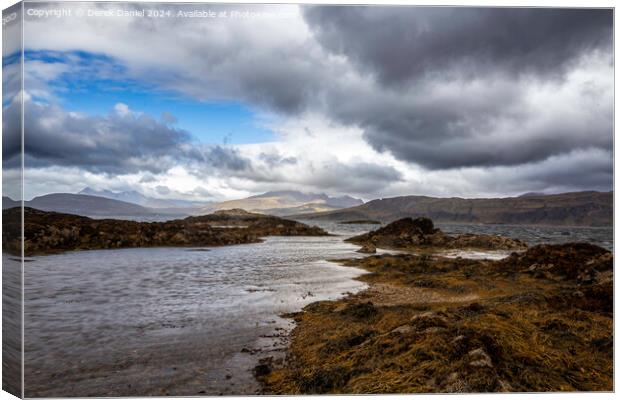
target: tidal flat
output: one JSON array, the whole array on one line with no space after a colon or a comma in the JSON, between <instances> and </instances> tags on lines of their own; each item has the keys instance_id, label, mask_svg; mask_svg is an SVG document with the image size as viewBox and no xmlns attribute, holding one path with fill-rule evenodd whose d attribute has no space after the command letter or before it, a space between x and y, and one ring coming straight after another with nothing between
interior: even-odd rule
<instances>
[{"instance_id":1,"label":"tidal flat","mask_svg":"<svg viewBox=\"0 0 620 400\"><path fill-rule=\"evenodd\" d=\"M373 244L405 248L410 254L373 255L363 259L342 259L341 264L368 271L357 279L369 285L368 289L339 300L315 302L292 316L297 324L293 331L286 361L280 365L266 364L262 369L263 392L269 394L327 394L502 392L613 391L613 253L590 243L570 243L532 246L499 259L483 259L477 250L475 259L445 256L432 247L433 243L455 243L453 238L447 239L430 225L425 234L409 219L351 239L361 245ZM507 244L504 240L484 239L484 243ZM407 237L404 230L414 233Z\"/></svg>"}]
</instances>

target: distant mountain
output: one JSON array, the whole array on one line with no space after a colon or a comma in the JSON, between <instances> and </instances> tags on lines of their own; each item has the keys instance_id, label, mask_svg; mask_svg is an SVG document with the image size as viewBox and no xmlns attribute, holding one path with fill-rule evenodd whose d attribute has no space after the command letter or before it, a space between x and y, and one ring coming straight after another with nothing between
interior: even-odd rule
<instances>
[{"instance_id":1,"label":"distant mountain","mask_svg":"<svg viewBox=\"0 0 620 400\"><path fill-rule=\"evenodd\" d=\"M297 191L274 191L254 196L243 199L226 201L218 203L212 204L202 209L203 214L219 210L232 209L243 209L252 212L256 212L278 216L292 214L299 214L338 210L343 208L357 206L363 204L363 201L349 196L331 197L323 193L305 193Z\"/></svg>"},{"instance_id":2,"label":"distant mountain","mask_svg":"<svg viewBox=\"0 0 620 400\"><path fill-rule=\"evenodd\" d=\"M127 202L96 196L66 193L55 193L42 196L36 197L30 201L25 201L24 206L46 211L52 211L96 218L119 218L149 220L163 220L184 217L192 215L191 211L197 209L169 208L150 208ZM3 197L3 209L20 206L20 203L7 197Z\"/></svg>"},{"instance_id":3,"label":"distant mountain","mask_svg":"<svg viewBox=\"0 0 620 400\"><path fill-rule=\"evenodd\" d=\"M145 219L162 219L152 217L164 217L169 216L180 217L211 213L219 210L242 209L252 212L275 215L313 213L323 211L330 211L350 206L364 204L361 200L347 196L339 197L330 197L324 194L307 194L293 191L271 192L245 199L229 201L208 205L181 200L168 200L149 198L136 191L118 192L104 191L97 191L90 188L86 188L78 194L57 193L36 197L30 201L25 201L24 206L46 211L51 211L100 218L137 217ZM3 197L3 209L20 206L20 203L7 197Z\"/></svg>"},{"instance_id":4,"label":"distant mountain","mask_svg":"<svg viewBox=\"0 0 620 400\"><path fill-rule=\"evenodd\" d=\"M38 209L44 211L53 211L72 214L88 216L144 216L153 214L154 212L147 208L131 203L94 196L65 193L55 193L37 197L29 201L24 201L24 206ZM19 206L19 202L13 200L7 197L3 197L3 209Z\"/></svg>"},{"instance_id":5,"label":"distant mountain","mask_svg":"<svg viewBox=\"0 0 620 400\"><path fill-rule=\"evenodd\" d=\"M5 209L10 208L17 207L21 205L21 202L19 201L14 200L6 196L3 196L2 199L2 208Z\"/></svg>"},{"instance_id":6,"label":"distant mountain","mask_svg":"<svg viewBox=\"0 0 620 400\"><path fill-rule=\"evenodd\" d=\"M293 202L296 201L306 204L313 203L319 204L323 203L331 207L337 207L342 208L351 207L363 204L362 200L349 196L331 197L323 193L318 194L314 193L305 193L297 191L271 191L263 194L250 197L252 199L258 199L279 198L284 200Z\"/></svg>"},{"instance_id":7,"label":"distant mountain","mask_svg":"<svg viewBox=\"0 0 620 400\"><path fill-rule=\"evenodd\" d=\"M372 219L388 222L401 218L426 216L437 222L501 224L562 225L569 226L613 226L613 192L596 192L590 191L548 195L532 193L525 196L506 198L485 198L475 199L453 198L438 198L423 196L406 196L374 200L359 206L334 211L306 214L292 215L300 219L345 221L365 219Z\"/></svg>"},{"instance_id":8,"label":"distant mountain","mask_svg":"<svg viewBox=\"0 0 620 400\"><path fill-rule=\"evenodd\" d=\"M77 194L102 197L115 200L131 203L150 208L200 208L205 206L205 202L198 202L176 199L163 199L148 197L134 190L129 191L115 192L107 190L96 190L89 187L86 187Z\"/></svg>"}]
</instances>

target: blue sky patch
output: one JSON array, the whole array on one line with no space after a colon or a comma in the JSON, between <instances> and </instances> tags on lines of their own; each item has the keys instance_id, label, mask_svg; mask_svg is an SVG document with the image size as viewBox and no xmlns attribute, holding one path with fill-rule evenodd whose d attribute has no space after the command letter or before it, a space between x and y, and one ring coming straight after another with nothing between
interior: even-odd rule
<instances>
[{"instance_id":1,"label":"blue sky patch","mask_svg":"<svg viewBox=\"0 0 620 400\"><path fill-rule=\"evenodd\" d=\"M73 52L39 51L26 50L25 55L26 62L37 61L49 64L60 63L70 67L68 72L62 73L47 84L58 101L65 109L93 115L105 115L111 112L117 103L125 103L131 110L149 114L156 118L161 118L164 113L172 114L177 120L175 124L178 128L188 131L204 144L236 144L268 142L274 140L274 133L264 127L256 112L242 102L226 101L200 101L160 88L148 83L129 78L126 67L109 56L78 51Z\"/></svg>"}]
</instances>

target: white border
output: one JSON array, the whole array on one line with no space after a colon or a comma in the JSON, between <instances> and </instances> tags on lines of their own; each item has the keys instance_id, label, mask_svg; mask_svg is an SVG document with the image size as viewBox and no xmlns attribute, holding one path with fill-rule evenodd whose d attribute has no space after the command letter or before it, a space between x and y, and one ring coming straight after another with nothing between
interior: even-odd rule
<instances>
[{"instance_id":1,"label":"white border","mask_svg":"<svg viewBox=\"0 0 620 400\"><path fill-rule=\"evenodd\" d=\"M410 0L369 1L359 0L319 0L301 1L297 0L285 1L272 0L268 1L253 0L235 1L229 1L215 0L206 2L194 1L168 0L163 2L174 3L208 3L253 4L269 3L275 4L353 4L400 5L458 6L507 7L589 7L614 8L614 23L616 14L614 1L608 0L592 0L588 1L578 0L522 0L518 1L510 0L501 1L483 0L466 1L462 0L449 0L445 1L431 0L420 1ZM487 399L491 400L517 396L520 398L540 396L550 400L561 399L599 399L616 397L611 393L553 393L549 394L477 394L465 395L469 399ZM414 398L427 399L433 399L449 397L454 398L459 395L439 395L378 395L373 398L390 399ZM618 154L618 144L615 140L615 123L617 111L614 107L614 188L618 186L620 178L615 174L615 161ZM614 253L617 254L617 244L615 240L615 228L618 224L618 216L615 212L620 203L618 198L614 195ZM618 368L615 362L619 346L614 346L614 383L618 383L619 373ZM618 31L614 28L614 54L617 54L618 47ZM1 390L0 400L14 399L15 397ZM614 105L615 107L615 93L619 87L616 70L614 76ZM2 4L3 9L19 2L11 0ZM614 310L618 308L618 298L616 290L614 290ZM323 399L330 396L305 396L302 398L313 399ZM339 399L353 399L360 396L338 396ZM261 396L261 399L276 399L279 397L267 396ZM163 1L144 0L141 2L160 3ZM108 2L132 2L123 0L108 0ZM249 398L250 396L232 396L228 398ZM614 333L619 320L615 318L614 325ZM150 399L153 397L134 397L134 399ZM81 2L78 0L64 0L64 2ZM617 261L614 257L614 270L616 270ZM29 0L26 2L47 2L36 0ZM0 233L2 219L0 214ZM0 78L0 93L2 87ZM1 164L1 150L0 152L0 166ZM1 29L0 31L0 44L1 42ZM82 398L71 398L78 400Z\"/></svg>"}]
</instances>

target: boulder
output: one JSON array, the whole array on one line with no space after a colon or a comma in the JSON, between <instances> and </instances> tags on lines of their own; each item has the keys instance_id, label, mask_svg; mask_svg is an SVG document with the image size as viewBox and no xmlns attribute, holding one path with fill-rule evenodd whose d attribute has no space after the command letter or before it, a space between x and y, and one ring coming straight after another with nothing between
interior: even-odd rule
<instances>
[{"instance_id":1,"label":"boulder","mask_svg":"<svg viewBox=\"0 0 620 400\"><path fill-rule=\"evenodd\" d=\"M423 312L423 313L416 315L411 318L410 323L416 330L421 331L433 327L448 327L448 321L445 316L439 313L431 312Z\"/></svg>"},{"instance_id":2,"label":"boulder","mask_svg":"<svg viewBox=\"0 0 620 400\"><path fill-rule=\"evenodd\" d=\"M376 247L376 246L371 243L366 243L358 250L356 252L368 254L373 254L377 252Z\"/></svg>"},{"instance_id":3,"label":"boulder","mask_svg":"<svg viewBox=\"0 0 620 400\"><path fill-rule=\"evenodd\" d=\"M467 353L470 360L469 365L475 367L487 367L492 368L493 366L492 361L490 357L483 348L478 348Z\"/></svg>"},{"instance_id":4,"label":"boulder","mask_svg":"<svg viewBox=\"0 0 620 400\"><path fill-rule=\"evenodd\" d=\"M420 217L413 220L413 225L416 226L423 235L430 235L434 233L435 231L434 225L432 220L428 218L424 217Z\"/></svg>"},{"instance_id":5,"label":"boulder","mask_svg":"<svg viewBox=\"0 0 620 400\"><path fill-rule=\"evenodd\" d=\"M403 335L408 334L414 332L414 328L412 326L408 325L402 325L389 332L392 334L396 334Z\"/></svg>"}]
</instances>

